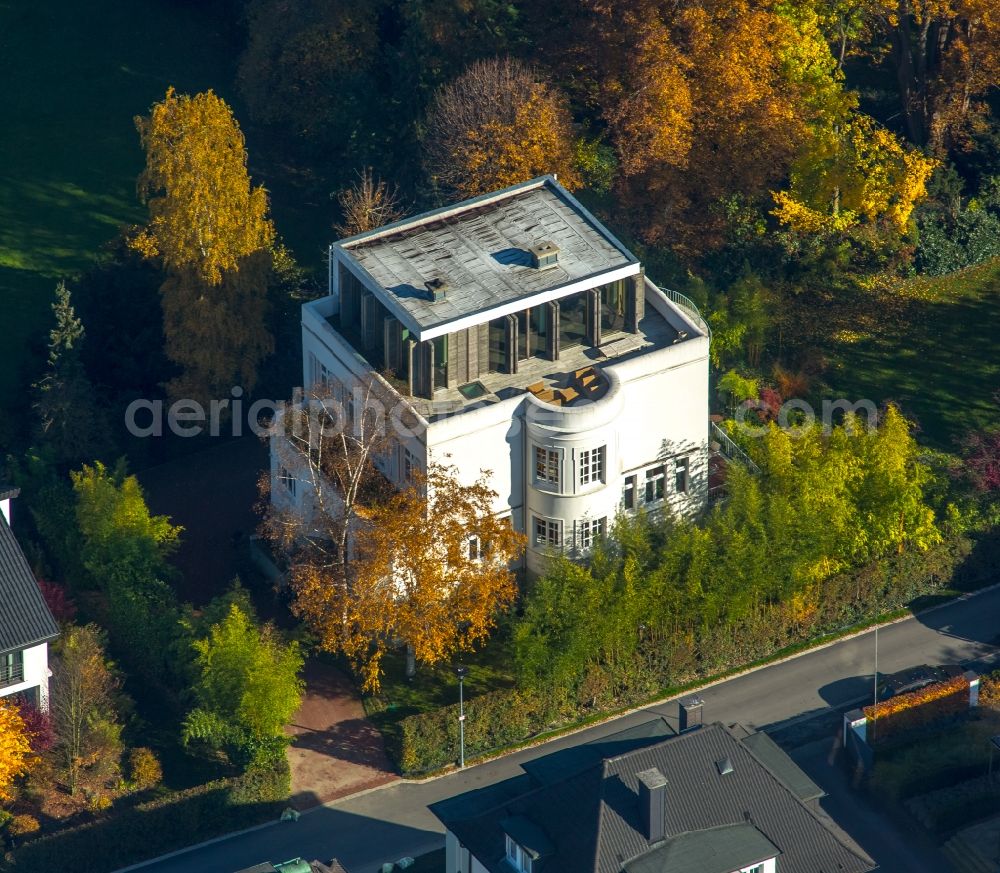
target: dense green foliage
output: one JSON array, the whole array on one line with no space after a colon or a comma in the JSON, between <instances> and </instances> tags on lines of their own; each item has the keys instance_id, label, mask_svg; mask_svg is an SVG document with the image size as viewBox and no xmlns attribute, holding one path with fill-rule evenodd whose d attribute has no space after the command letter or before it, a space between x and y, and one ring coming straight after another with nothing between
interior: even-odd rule
<instances>
[{"instance_id":1,"label":"dense green foliage","mask_svg":"<svg viewBox=\"0 0 1000 873\"><path fill-rule=\"evenodd\" d=\"M586 568L561 560L534 586L514 635L519 674L529 687L580 685L594 666L606 670L612 684L634 669L635 652L647 648L667 659L713 658L712 652L693 652L695 638L746 632L747 626L765 619L772 627L779 613L785 625L813 628L816 613L829 601L822 584L836 574L906 552L921 553L940 542L941 535L922 493L929 476L904 419L891 406L877 431L851 419L825 435L817 424L795 437L771 424L752 448L764 473L758 479L737 467L730 467L726 499L701 525L669 519L619 519L613 537Z\"/></svg>"},{"instance_id":2,"label":"dense green foliage","mask_svg":"<svg viewBox=\"0 0 1000 873\"><path fill-rule=\"evenodd\" d=\"M115 649L125 665L156 685L168 682L173 665L173 646L178 634L179 607L169 581L171 572L166 559L177 544L181 529L171 524L168 518L150 514L137 478L127 474L122 461L113 470L96 461L93 467L85 465L71 476L76 497L76 521L83 543L81 554L83 565L92 584L106 594L107 622Z\"/></svg>"},{"instance_id":3,"label":"dense green foliage","mask_svg":"<svg viewBox=\"0 0 1000 873\"><path fill-rule=\"evenodd\" d=\"M196 678L192 690L197 706L185 716L184 741L198 740L225 752L233 763L245 767L254 763L269 763L282 759L288 741L282 732L301 702L302 684L298 677L304 662L296 643L284 645L271 626L258 627L252 612L233 602L224 618L210 627L206 637L194 640Z\"/></svg>"}]
</instances>

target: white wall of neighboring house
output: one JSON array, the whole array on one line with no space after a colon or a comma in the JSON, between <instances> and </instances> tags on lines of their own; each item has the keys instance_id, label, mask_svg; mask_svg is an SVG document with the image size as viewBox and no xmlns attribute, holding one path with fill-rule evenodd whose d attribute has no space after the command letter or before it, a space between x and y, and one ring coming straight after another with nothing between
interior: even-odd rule
<instances>
[{"instance_id":1,"label":"white wall of neighboring house","mask_svg":"<svg viewBox=\"0 0 1000 873\"><path fill-rule=\"evenodd\" d=\"M737 871L733 871L733 873L776 873L776 857L763 862L760 864L745 868Z\"/></svg>"},{"instance_id":2,"label":"white wall of neighboring house","mask_svg":"<svg viewBox=\"0 0 1000 873\"><path fill-rule=\"evenodd\" d=\"M48 709L49 689L48 644L44 643L23 650L24 682L0 688L0 697L8 696L21 692L30 692L37 688L40 706L44 710Z\"/></svg>"}]
</instances>

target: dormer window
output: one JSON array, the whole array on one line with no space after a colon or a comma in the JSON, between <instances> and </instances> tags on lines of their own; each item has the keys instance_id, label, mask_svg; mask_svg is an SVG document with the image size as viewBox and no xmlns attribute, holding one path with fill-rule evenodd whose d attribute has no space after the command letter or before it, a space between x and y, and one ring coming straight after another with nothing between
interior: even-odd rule
<instances>
[{"instance_id":1,"label":"dormer window","mask_svg":"<svg viewBox=\"0 0 1000 873\"><path fill-rule=\"evenodd\" d=\"M520 873L532 873L532 860L527 851L508 835L506 835L506 860Z\"/></svg>"},{"instance_id":2,"label":"dormer window","mask_svg":"<svg viewBox=\"0 0 1000 873\"><path fill-rule=\"evenodd\" d=\"M532 821L523 815L514 815L500 823L505 835L506 857L507 864L517 873L533 873L533 868L537 868L539 860L554 854L554 847L543 831Z\"/></svg>"}]
</instances>

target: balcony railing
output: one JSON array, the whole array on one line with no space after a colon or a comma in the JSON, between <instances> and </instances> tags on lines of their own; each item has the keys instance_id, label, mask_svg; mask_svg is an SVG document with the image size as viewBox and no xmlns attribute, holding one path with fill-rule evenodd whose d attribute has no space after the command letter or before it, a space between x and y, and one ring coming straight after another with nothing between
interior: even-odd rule
<instances>
[{"instance_id":1,"label":"balcony railing","mask_svg":"<svg viewBox=\"0 0 1000 873\"><path fill-rule=\"evenodd\" d=\"M24 681L24 666L22 662L7 663L0 661L0 688L6 687L19 684Z\"/></svg>"},{"instance_id":2,"label":"balcony railing","mask_svg":"<svg viewBox=\"0 0 1000 873\"><path fill-rule=\"evenodd\" d=\"M749 457L745 451L741 448L713 421L710 425L712 438L720 444L720 453L729 460L744 465L753 475L759 475L761 471L760 467Z\"/></svg>"}]
</instances>

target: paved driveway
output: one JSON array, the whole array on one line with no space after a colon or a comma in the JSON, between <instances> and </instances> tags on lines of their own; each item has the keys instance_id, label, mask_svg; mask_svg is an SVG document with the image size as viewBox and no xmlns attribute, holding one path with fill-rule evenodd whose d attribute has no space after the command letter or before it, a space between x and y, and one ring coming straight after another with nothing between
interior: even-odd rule
<instances>
[{"instance_id":1,"label":"paved driveway","mask_svg":"<svg viewBox=\"0 0 1000 873\"><path fill-rule=\"evenodd\" d=\"M304 674L306 690L302 705L289 726L288 733L296 739L287 752L292 772L292 803L299 811L366 789L386 784L398 778L386 753L381 734L366 720L363 708L348 677L322 660L314 659L307 664Z\"/></svg>"}]
</instances>

